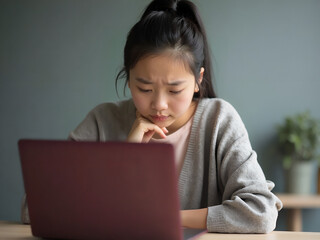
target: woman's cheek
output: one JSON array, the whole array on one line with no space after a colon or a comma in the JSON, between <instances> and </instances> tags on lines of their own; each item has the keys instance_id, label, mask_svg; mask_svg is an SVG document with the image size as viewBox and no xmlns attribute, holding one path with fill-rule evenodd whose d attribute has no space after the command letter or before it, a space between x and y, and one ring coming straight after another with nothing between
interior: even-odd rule
<instances>
[{"instance_id":1,"label":"woman's cheek","mask_svg":"<svg viewBox=\"0 0 320 240\"><path fill-rule=\"evenodd\" d=\"M178 97L177 97L174 102L175 103L171 105L174 112L182 114L186 112L189 108L192 100L189 95L183 95Z\"/></svg>"},{"instance_id":2,"label":"woman's cheek","mask_svg":"<svg viewBox=\"0 0 320 240\"><path fill-rule=\"evenodd\" d=\"M134 102L135 106L139 112L143 115L144 115L144 113L147 109L148 102L146 98L147 97L144 97L139 94L132 94L132 98Z\"/></svg>"}]
</instances>

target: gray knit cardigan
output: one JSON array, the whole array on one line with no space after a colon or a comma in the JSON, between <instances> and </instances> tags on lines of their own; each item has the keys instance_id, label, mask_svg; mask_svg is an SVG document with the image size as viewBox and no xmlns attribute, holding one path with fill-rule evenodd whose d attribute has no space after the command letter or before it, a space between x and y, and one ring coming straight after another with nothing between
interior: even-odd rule
<instances>
[{"instance_id":1,"label":"gray knit cardigan","mask_svg":"<svg viewBox=\"0 0 320 240\"><path fill-rule=\"evenodd\" d=\"M267 181L257 159L256 152L252 150L247 131L240 117L234 108L224 100L216 98L199 100L194 116L187 150L184 162L179 178L179 192L181 209L196 209L208 207L207 228L209 232L236 233L269 233L275 228L278 212L282 207L282 203L271 191L274 186L273 182ZM136 117L136 110L132 100L128 100L116 103L102 103L92 110L75 130L71 132L69 138L78 141L90 140L95 141L121 141L126 139Z\"/></svg>"}]
</instances>

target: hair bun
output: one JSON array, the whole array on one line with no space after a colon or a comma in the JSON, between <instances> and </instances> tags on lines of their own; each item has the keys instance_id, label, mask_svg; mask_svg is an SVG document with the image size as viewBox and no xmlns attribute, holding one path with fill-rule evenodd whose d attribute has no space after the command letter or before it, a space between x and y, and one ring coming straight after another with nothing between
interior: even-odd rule
<instances>
[{"instance_id":1,"label":"hair bun","mask_svg":"<svg viewBox=\"0 0 320 240\"><path fill-rule=\"evenodd\" d=\"M171 12L177 12L177 8L179 0L153 0L148 6L144 12L141 18L142 20L152 12L166 11Z\"/></svg>"},{"instance_id":2,"label":"hair bun","mask_svg":"<svg viewBox=\"0 0 320 240\"><path fill-rule=\"evenodd\" d=\"M158 11L160 11L171 10L176 11L177 9L178 0L155 0L153 1L159 3L159 7Z\"/></svg>"}]
</instances>

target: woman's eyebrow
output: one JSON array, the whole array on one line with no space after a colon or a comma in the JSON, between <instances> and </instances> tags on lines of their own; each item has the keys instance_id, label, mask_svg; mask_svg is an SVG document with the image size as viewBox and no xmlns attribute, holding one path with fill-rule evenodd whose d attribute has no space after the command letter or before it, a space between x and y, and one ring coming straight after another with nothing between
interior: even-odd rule
<instances>
[{"instance_id":1,"label":"woman's eyebrow","mask_svg":"<svg viewBox=\"0 0 320 240\"><path fill-rule=\"evenodd\" d=\"M167 85L172 86L177 86L185 82L184 80L178 80L174 81L167 83ZM153 82L147 80L139 77L135 79L137 80L135 81L137 81L143 84L153 84Z\"/></svg>"},{"instance_id":2,"label":"woman's eyebrow","mask_svg":"<svg viewBox=\"0 0 320 240\"><path fill-rule=\"evenodd\" d=\"M178 81L174 81L167 84L171 86L176 86L181 84L185 82L184 80L176 80Z\"/></svg>"},{"instance_id":3,"label":"woman's eyebrow","mask_svg":"<svg viewBox=\"0 0 320 240\"><path fill-rule=\"evenodd\" d=\"M144 84L152 84L152 82L141 78L136 78L137 81Z\"/></svg>"}]
</instances>

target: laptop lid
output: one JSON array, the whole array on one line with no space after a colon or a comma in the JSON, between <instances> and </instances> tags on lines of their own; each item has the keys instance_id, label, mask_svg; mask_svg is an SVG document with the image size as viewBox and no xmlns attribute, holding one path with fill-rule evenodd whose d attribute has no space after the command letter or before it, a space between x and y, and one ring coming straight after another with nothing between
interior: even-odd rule
<instances>
[{"instance_id":1,"label":"laptop lid","mask_svg":"<svg viewBox=\"0 0 320 240\"><path fill-rule=\"evenodd\" d=\"M182 239L179 210L180 210L177 188L177 179L174 161L173 146L165 144L150 144L118 142L85 142L38 140L19 140L19 150L25 188L27 196L32 232L34 236L49 238L80 239Z\"/></svg>"}]
</instances>

